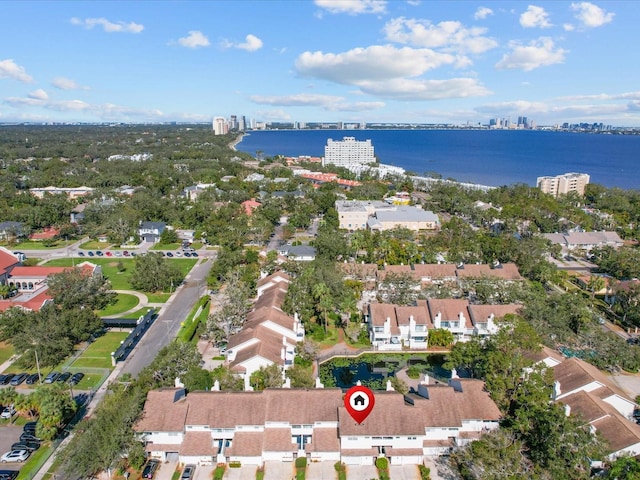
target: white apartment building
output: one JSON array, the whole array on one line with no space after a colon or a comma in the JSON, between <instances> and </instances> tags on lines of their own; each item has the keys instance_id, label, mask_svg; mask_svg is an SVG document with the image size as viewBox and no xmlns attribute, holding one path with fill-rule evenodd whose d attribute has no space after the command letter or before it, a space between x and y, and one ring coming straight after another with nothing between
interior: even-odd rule
<instances>
[{"instance_id":1,"label":"white apartment building","mask_svg":"<svg viewBox=\"0 0 640 480\"><path fill-rule=\"evenodd\" d=\"M329 164L347 167L359 165L376 163L376 159L374 153L374 149L370 139L363 141L358 141L353 137L344 137L342 141L335 141L329 138L325 147L325 153L323 161L323 166Z\"/></svg>"},{"instance_id":2,"label":"white apartment building","mask_svg":"<svg viewBox=\"0 0 640 480\"><path fill-rule=\"evenodd\" d=\"M229 126L225 118L221 117L215 117L213 120L213 130L215 135L222 135L227 134L229 130Z\"/></svg>"},{"instance_id":3,"label":"white apartment building","mask_svg":"<svg viewBox=\"0 0 640 480\"><path fill-rule=\"evenodd\" d=\"M551 194L555 197L573 192L583 196L585 187L589 182L590 178L589 174L579 173L566 173L566 174L555 176L545 176L537 178L537 187L541 189L543 193Z\"/></svg>"}]
</instances>

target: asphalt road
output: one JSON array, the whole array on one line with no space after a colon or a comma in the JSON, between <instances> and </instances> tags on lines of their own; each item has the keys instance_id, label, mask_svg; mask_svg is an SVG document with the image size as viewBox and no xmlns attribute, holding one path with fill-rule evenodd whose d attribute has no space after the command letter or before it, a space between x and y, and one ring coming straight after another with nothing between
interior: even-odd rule
<instances>
[{"instance_id":1,"label":"asphalt road","mask_svg":"<svg viewBox=\"0 0 640 480\"><path fill-rule=\"evenodd\" d=\"M129 373L135 377L143 369L152 362L159 350L169 344L175 337L180 328L180 323L184 321L199 298L207 292L207 277L212 266L212 259L205 259L195 266L185 280L184 284L180 286L161 310L159 315L152 324L129 356L124 362L120 374Z\"/></svg>"}]
</instances>

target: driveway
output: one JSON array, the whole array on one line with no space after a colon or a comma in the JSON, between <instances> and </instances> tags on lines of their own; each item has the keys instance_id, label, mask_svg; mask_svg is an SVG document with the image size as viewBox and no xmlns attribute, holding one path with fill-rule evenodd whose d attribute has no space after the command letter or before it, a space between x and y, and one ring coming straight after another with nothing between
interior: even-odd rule
<instances>
[{"instance_id":1,"label":"driveway","mask_svg":"<svg viewBox=\"0 0 640 480\"><path fill-rule=\"evenodd\" d=\"M306 474L305 478L308 480L334 480L337 478L337 474L334 465L337 462L327 461L321 462L309 462L307 465Z\"/></svg>"},{"instance_id":2,"label":"driveway","mask_svg":"<svg viewBox=\"0 0 640 480\"><path fill-rule=\"evenodd\" d=\"M0 426L0 455L11 450L11 445L19 440L19 438L23 431L22 427L11 425ZM22 463L7 463L5 464L1 464L0 469L14 470L18 470L22 467Z\"/></svg>"},{"instance_id":3,"label":"driveway","mask_svg":"<svg viewBox=\"0 0 640 480\"><path fill-rule=\"evenodd\" d=\"M168 461L170 462L161 463L160 467L157 472L154 478L157 480L171 480L175 471L177 467L177 461Z\"/></svg>"},{"instance_id":4,"label":"driveway","mask_svg":"<svg viewBox=\"0 0 640 480\"><path fill-rule=\"evenodd\" d=\"M287 480L295 478L294 462L265 461L265 465L264 470L265 471L264 480ZM254 478L252 477L242 477L245 478ZM255 468L254 471L254 476L255 474Z\"/></svg>"}]
</instances>

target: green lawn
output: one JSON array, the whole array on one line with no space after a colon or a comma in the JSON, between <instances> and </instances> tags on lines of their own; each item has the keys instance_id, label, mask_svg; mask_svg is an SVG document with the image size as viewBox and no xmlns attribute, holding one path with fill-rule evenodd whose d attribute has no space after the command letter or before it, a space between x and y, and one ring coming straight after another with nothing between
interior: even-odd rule
<instances>
[{"instance_id":1,"label":"green lawn","mask_svg":"<svg viewBox=\"0 0 640 480\"><path fill-rule=\"evenodd\" d=\"M102 317L117 316L122 313L134 308L139 304L139 300L137 296L129 294L123 294L119 293L121 294L117 294L116 300L117 300L115 304L107 306L106 308L97 312L98 315Z\"/></svg>"},{"instance_id":2,"label":"green lawn","mask_svg":"<svg viewBox=\"0 0 640 480\"><path fill-rule=\"evenodd\" d=\"M13 249L14 251L25 250L46 250L51 249L64 248L68 244L63 240L58 240L54 245L49 247L45 247L42 242L37 241L33 241L27 240L16 245Z\"/></svg>"},{"instance_id":3,"label":"green lawn","mask_svg":"<svg viewBox=\"0 0 640 480\"><path fill-rule=\"evenodd\" d=\"M134 259L128 258L119 258L89 257L87 261L102 266L103 274L110 280L113 290L132 290L129 279L133 270ZM197 263L198 259L186 258L170 259L176 265L185 276L193 267ZM67 259L63 258L52 260L46 263L46 266L70 266L78 260L74 259ZM119 272L117 266L121 262L125 269L123 273Z\"/></svg>"},{"instance_id":4,"label":"green lawn","mask_svg":"<svg viewBox=\"0 0 640 480\"><path fill-rule=\"evenodd\" d=\"M111 246L111 244L107 242L89 241L82 244L81 244L79 248L89 250L100 250L105 249Z\"/></svg>"},{"instance_id":5,"label":"green lawn","mask_svg":"<svg viewBox=\"0 0 640 480\"><path fill-rule=\"evenodd\" d=\"M153 246L150 250L175 250L181 247L182 244L180 243L162 244L158 243Z\"/></svg>"},{"instance_id":6,"label":"green lawn","mask_svg":"<svg viewBox=\"0 0 640 480\"><path fill-rule=\"evenodd\" d=\"M0 363L2 363L12 357L15 353L14 348L12 345L5 342L0 342Z\"/></svg>"},{"instance_id":7,"label":"green lawn","mask_svg":"<svg viewBox=\"0 0 640 480\"><path fill-rule=\"evenodd\" d=\"M33 452L24 464L19 473L17 480L31 479L36 472L41 466L51 453L52 446L49 442L45 442L40 448Z\"/></svg>"},{"instance_id":8,"label":"green lawn","mask_svg":"<svg viewBox=\"0 0 640 480\"><path fill-rule=\"evenodd\" d=\"M111 368L111 353L115 351L123 340L128 336L128 332L122 332L110 331L99 337L93 342L88 347L79 358L74 361L69 367L74 370L80 370L83 368ZM101 378L101 374L87 374L76 388L83 389L83 385L92 385Z\"/></svg>"}]
</instances>

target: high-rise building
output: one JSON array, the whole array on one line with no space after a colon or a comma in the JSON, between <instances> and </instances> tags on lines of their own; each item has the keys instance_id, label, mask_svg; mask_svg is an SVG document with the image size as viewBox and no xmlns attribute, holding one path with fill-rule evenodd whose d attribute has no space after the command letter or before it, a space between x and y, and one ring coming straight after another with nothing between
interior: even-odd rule
<instances>
[{"instance_id":1,"label":"high-rise building","mask_svg":"<svg viewBox=\"0 0 640 480\"><path fill-rule=\"evenodd\" d=\"M213 120L213 130L215 135L223 135L228 133L229 129L229 127L227 121L222 117L215 117Z\"/></svg>"},{"instance_id":2,"label":"high-rise building","mask_svg":"<svg viewBox=\"0 0 640 480\"><path fill-rule=\"evenodd\" d=\"M584 195L585 186L589 183L590 177L588 174L580 173L566 173L566 174L555 176L545 176L537 178L537 187L541 189L544 193L550 194L556 197L567 194L571 192L574 192L580 195Z\"/></svg>"},{"instance_id":3,"label":"high-rise building","mask_svg":"<svg viewBox=\"0 0 640 480\"><path fill-rule=\"evenodd\" d=\"M363 141L358 141L353 137L344 137L342 141L335 141L329 138L325 147L325 153L323 161L323 165L331 164L348 167L348 166L368 164L376 162L373 146L370 139Z\"/></svg>"}]
</instances>

